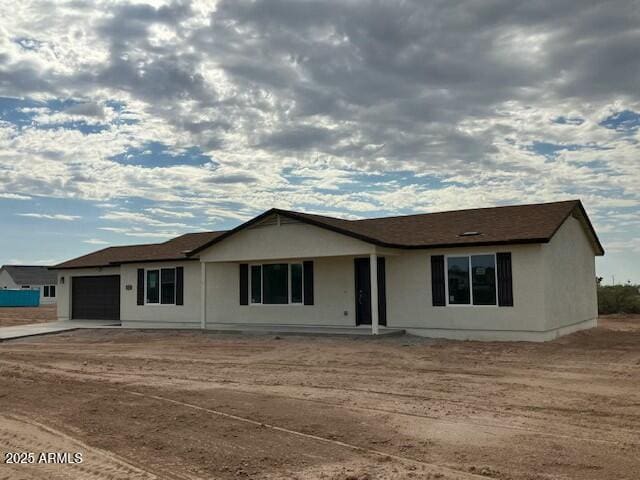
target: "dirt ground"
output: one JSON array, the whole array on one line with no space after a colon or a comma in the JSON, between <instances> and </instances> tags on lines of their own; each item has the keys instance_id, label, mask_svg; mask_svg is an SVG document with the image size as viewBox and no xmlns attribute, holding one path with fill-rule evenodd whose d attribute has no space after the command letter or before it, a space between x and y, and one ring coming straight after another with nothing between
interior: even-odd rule
<instances>
[{"instance_id":1,"label":"dirt ground","mask_svg":"<svg viewBox=\"0 0 640 480\"><path fill-rule=\"evenodd\" d=\"M416 479L637 480L640 476L640 317L614 317L603 320L600 327L543 344L436 341L407 336L388 338L356 338L293 336L245 336L178 331L86 330L0 343L0 452L81 452L84 462L70 464L0 465L0 479L325 479L329 480Z\"/></svg>"},{"instance_id":2,"label":"dirt ground","mask_svg":"<svg viewBox=\"0 0 640 480\"><path fill-rule=\"evenodd\" d=\"M29 324L50 322L56 320L56 305L44 305L37 307L0 307L0 327L7 326L24 325Z\"/></svg>"}]
</instances>

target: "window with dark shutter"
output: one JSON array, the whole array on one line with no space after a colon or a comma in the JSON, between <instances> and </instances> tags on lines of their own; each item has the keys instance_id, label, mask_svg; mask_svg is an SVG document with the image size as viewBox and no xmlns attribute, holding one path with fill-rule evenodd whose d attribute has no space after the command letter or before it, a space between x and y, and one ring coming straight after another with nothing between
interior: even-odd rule
<instances>
[{"instance_id":1,"label":"window with dark shutter","mask_svg":"<svg viewBox=\"0 0 640 480\"><path fill-rule=\"evenodd\" d=\"M513 306L512 275L512 269L511 252L501 252L496 254L498 290L498 306Z\"/></svg>"},{"instance_id":2,"label":"window with dark shutter","mask_svg":"<svg viewBox=\"0 0 640 480\"><path fill-rule=\"evenodd\" d=\"M249 285L248 272L248 264L239 264L239 299L240 305L248 305L249 295L248 289Z\"/></svg>"},{"instance_id":3,"label":"window with dark shutter","mask_svg":"<svg viewBox=\"0 0 640 480\"><path fill-rule=\"evenodd\" d=\"M145 273L144 269L137 269L137 305L144 305L145 296L144 287L144 283Z\"/></svg>"},{"instance_id":4,"label":"window with dark shutter","mask_svg":"<svg viewBox=\"0 0 640 480\"><path fill-rule=\"evenodd\" d=\"M313 261L303 261L303 275L304 305L314 305L314 265Z\"/></svg>"},{"instance_id":5,"label":"window with dark shutter","mask_svg":"<svg viewBox=\"0 0 640 480\"><path fill-rule=\"evenodd\" d=\"M184 267L176 267L176 305L184 305Z\"/></svg>"},{"instance_id":6,"label":"window with dark shutter","mask_svg":"<svg viewBox=\"0 0 640 480\"><path fill-rule=\"evenodd\" d=\"M432 297L432 306L446 306L445 278L444 261L444 255L431 255L431 275Z\"/></svg>"}]
</instances>

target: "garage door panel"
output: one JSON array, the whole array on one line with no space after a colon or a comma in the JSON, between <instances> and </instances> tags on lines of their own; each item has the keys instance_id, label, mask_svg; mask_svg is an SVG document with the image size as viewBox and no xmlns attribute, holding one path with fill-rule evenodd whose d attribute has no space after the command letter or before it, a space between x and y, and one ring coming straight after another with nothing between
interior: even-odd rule
<instances>
[{"instance_id":1,"label":"garage door panel","mask_svg":"<svg viewBox=\"0 0 640 480\"><path fill-rule=\"evenodd\" d=\"M72 278L72 319L103 320L120 320L120 275L114 275L112 276L76 277Z\"/></svg>"}]
</instances>

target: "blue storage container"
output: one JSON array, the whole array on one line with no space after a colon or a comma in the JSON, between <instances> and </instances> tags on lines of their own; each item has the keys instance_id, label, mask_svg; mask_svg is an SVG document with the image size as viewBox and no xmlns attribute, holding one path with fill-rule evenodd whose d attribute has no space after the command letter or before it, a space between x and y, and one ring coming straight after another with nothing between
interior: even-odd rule
<instances>
[{"instance_id":1,"label":"blue storage container","mask_svg":"<svg viewBox=\"0 0 640 480\"><path fill-rule=\"evenodd\" d=\"M40 290L8 290L2 289L0 292L0 307L35 307L39 306L40 296Z\"/></svg>"}]
</instances>

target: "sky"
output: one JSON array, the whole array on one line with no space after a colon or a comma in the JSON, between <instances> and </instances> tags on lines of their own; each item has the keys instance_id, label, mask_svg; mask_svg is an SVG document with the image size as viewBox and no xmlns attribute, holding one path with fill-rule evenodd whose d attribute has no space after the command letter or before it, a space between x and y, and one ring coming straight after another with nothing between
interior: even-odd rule
<instances>
[{"instance_id":1,"label":"sky","mask_svg":"<svg viewBox=\"0 0 640 480\"><path fill-rule=\"evenodd\" d=\"M357 218L581 198L607 252L595 265L605 282L640 282L640 7L638 0L607 2L583 0L470 1L253 0L124 2L28 1L0 3L0 263L52 264L111 245L160 242L185 232L228 229L272 207Z\"/></svg>"}]
</instances>

